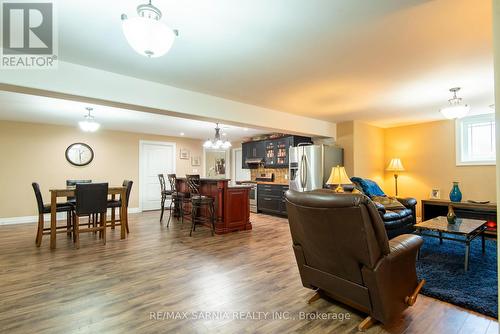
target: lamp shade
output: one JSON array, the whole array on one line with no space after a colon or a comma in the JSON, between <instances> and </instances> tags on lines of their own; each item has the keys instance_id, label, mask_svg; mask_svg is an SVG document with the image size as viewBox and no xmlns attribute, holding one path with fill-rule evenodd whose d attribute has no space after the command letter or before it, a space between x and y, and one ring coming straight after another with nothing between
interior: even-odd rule
<instances>
[{"instance_id":1,"label":"lamp shade","mask_svg":"<svg viewBox=\"0 0 500 334\"><path fill-rule=\"evenodd\" d=\"M467 105L455 105L457 106L452 106L443 108L439 111L448 119L462 118L465 117L469 113L470 109L471 108Z\"/></svg>"},{"instance_id":2,"label":"lamp shade","mask_svg":"<svg viewBox=\"0 0 500 334\"><path fill-rule=\"evenodd\" d=\"M334 185L339 185L352 184L352 182L348 176L345 170L345 167L341 166L336 166L331 169L331 173L329 178L327 182L325 183L329 184Z\"/></svg>"},{"instance_id":3,"label":"lamp shade","mask_svg":"<svg viewBox=\"0 0 500 334\"><path fill-rule=\"evenodd\" d=\"M401 161L400 158L392 158L387 168L385 169L388 171L403 171L405 170Z\"/></svg>"},{"instance_id":4,"label":"lamp shade","mask_svg":"<svg viewBox=\"0 0 500 334\"><path fill-rule=\"evenodd\" d=\"M174 43L175 33L161 21L149 18L141 17L136 17L124 20L122 25L124 34L131 47L139 54L150 57L159 57L168 52Z\"/></svg>"}]
</instances>

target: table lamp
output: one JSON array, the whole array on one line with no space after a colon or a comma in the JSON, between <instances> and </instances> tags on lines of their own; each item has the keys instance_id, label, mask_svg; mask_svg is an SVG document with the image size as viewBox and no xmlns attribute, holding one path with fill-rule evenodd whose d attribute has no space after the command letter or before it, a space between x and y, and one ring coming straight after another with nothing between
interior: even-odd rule
<instances>
[{"instance_id":1,"label":"table lamp","mask_svg":"<svg viewBox=\"0 0 500 334\"><path fill-rule=\"evenodd\" d=\"M398 187L397 182L398 176L398 172L404 171L405 170L401 161L400 158L392 158L386 170L394 172L395 184L395 195L398 196Z\"/></svg>"},{"instance_id":2,"label":"table lamp","mask_svg":"<svg viewBox=\"0 0 500 334\"><path fill-rule=\"evenodd\" d=\"M332 167L330 176L327 182L326 183L330 185L337 185L337 186L334 191L339 193L344 191L342 187L342 185L348 184L352 184L352 182L349 177L348 177L344 167L342 166L337 165L336 167Z\"/></svg>"}]
</instances>

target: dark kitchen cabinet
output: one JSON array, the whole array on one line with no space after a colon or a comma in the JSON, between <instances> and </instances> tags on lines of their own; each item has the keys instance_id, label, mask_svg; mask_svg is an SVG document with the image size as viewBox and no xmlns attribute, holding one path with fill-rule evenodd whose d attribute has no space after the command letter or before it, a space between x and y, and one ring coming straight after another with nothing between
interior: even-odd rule
<instances>
[{"instance_id":1,"label":"dark kitchen cabinet","mask_svg":"<svg viewBox=\"0 0 500 334\"><path fill-rule=\"evenodd\" d=\"M289 162L289 148L294 147L300 144L312 144L312 140L308 137L294 136L287 136L289 137L284 137L265 141L266 153L265 162L264 164L266 168L288 168Z\"/></svg>"},{"instance_id":2,"label":"dark kitchen cabinet","mask_svg":"<svg viewBox=\"0 0 500 334\"><path fill-rule=\"evenodd\" d=\"M250 165L246 163L246 159L262 159L265 168L287 168L289 163L289 148L297 146L300 144L312 144L311 138L299 136L286 136L280 138L242 143L242 168L248 169L257 167L257 164Z\"/></svg>"},{"instance_id":3,"label":"dark kitchen cabinet","mask_svg":"<svg viewBox=\"0 0 500 334\"><path fill-rule=\"evenodd\" d=\"M265 154L265 145L264 141L258 141L254 142L250 142L242 143L242 168L246 169L255 168L258 166L256 165L250 165L246 163L247 159L262 159L263 161Z\"/></svg>"},{"instance_id":4,"label":"dark kitchen cabinet","mask_svg":"<svg viewBox=\"0 0 500 334\"><path fill-rule=\"evenodd\" d=\"M288 189L288 186L281 185L263 184L257 184L257 208L259 212L275 214L280 215L287 215L285 197L285 193Z\"/></svg>"}]
</instances>

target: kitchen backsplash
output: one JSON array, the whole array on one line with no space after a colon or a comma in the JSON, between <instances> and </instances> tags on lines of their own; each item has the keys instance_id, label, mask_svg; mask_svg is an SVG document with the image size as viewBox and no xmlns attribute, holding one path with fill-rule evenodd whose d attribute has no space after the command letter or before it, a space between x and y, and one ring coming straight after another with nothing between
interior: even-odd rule
<instances>
[{"instance_id":1,"label":"kitchen backsplash","mask_svg":"<svg viewBox=\"0 0 500 334\"><path fill-rule=\"evenodd\" d=\"M289 171L288 168L265 168L261 166L260 166L256 169L251 169L251 181L255 181L257 176L260 174L265 173L274 173L274 182L281 183L288 183L288 175Z\"/></svg>"}]
</instances>

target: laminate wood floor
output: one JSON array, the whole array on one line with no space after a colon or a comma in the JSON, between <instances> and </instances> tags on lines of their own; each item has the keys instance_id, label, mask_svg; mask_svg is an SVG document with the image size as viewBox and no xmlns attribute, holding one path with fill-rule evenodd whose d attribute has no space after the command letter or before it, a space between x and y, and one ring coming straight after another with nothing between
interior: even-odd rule
<instances>
[{"instance_id":1,"label":"laminate wood floor","mask_svg":"<svg viewBox=\"0 0 500 334\"><path fill-rule=\"evenodd\" d=\"M114 231L108 230L108 242L105 246L91 234L81 236L81 249L75 251L70 240L63 234L58 235L58 249L50 251L48 238L44 237L41 249L34 246L35 224L0 226L0 333L264 333L356 333L356 327L364 315L337 303L320 300L309 306L306 301L314 292L302 287L292 249L288 224L285 219L262 215L252 215L254 230L212 237L207 228L200 228L189 238L189 223L172 222L169 229L158 222L158 211L130 215L130 233L128 239L120 241L119 228ZM407 310L398 322L390 326L375 326L366 333L498 333L498 323L494 320L421 295L415 306ZM313 319L318 314L332 317L350 315L348 320L331 320ZM310 319L301 319L307 314Z\"/></svg>"}]
</instances>

